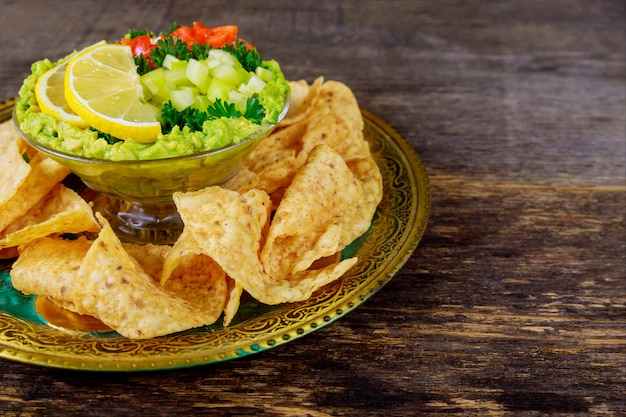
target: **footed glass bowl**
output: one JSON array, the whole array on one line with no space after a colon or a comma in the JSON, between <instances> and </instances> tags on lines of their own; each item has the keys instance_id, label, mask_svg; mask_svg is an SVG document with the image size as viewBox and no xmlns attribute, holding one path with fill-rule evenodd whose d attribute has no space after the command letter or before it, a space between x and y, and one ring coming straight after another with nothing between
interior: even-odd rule
<instances>
[{"instance_id":1,"label":"footed glass bowl","mask_svg":"<svg viewBox=\"0 0 626 417\"><path fill-rule=\"evenodd\" d=\"M13 118L16 129L20 135L29 145L65 166L82 180L86 186L97 193L93 200L94 210L100 212L111 224L120 238L125 242L172 244L181 233L183 225L172 198L173 193L179 191L195 191L209 186L222 184L234 176L240 169L244 160L263 138L269 135L276 125L264 125L256 132L244 138L238 143L214 150L183 156L151 160L115 161L80 157L42 145L21 130L14 111ZM279 123L288 110L288 100L279 118Z\"/></svg>"}]
</instances>

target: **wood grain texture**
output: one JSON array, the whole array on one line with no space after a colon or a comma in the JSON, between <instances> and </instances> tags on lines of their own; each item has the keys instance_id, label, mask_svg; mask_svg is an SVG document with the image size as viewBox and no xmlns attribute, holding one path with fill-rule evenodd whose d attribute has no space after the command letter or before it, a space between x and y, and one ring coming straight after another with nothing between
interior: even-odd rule
<instances>
[{"instance_id":1,"label":"wood grain texture","mask_svg":"<svg viewBox=\"0 0 626 417\"><path fill-rule=\"evenodd\" d=\"M216 415L311 416L360 415L539 416L623 416L626 409L626 165L625 3L619 0L489 1L435 0L397 1L182 1L0 1L0 99L15 96L31 62L44 57L59 58L70 50L103 39L113 40L130 27L164 29L173 21L188 23L197 20L209 25L233 23L262 51L280 61L288 78L312 80L320 75L349 84L362 105L382 117L416 148L429 172L432 189L431 216L426 235L412 257L392 281L360 308L312 335L264 353L221 364L174 371L135 374L87 373L42 368L5 361L0 362L0 412L3 416L134 415Z\"/></svg>"}]
</instances>

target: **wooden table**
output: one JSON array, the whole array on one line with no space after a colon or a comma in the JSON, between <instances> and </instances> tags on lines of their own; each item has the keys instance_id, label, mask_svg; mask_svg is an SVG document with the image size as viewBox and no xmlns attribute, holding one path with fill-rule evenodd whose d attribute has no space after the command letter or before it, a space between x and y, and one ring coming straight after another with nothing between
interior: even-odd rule
<instances>
[{"instance_id":1,"label":"wooden table","mask_svg":"<svg viewBox=\"0 0 626 417\"><path fill-rule=\"evenodd\" d=\"M15 96L32 62L43 57L60 58L68 51L102 39L113 40L131 28L165 29L173 21L188 24L195 20L211 25L237 23L248 39L280 61L288 78L312 80L320 75L349 84L362 105L384 119L414 146L428 170L432 189L432 209L427 231L417 250L391 282L358 309L313 334L260 354L214 365L143 373L94 373L45 368L0 360L0 413L4 416L104 415L109 416L166 415L422 415L619 416L626 412L625 129L625 6L622 0L434 1L213 1L209 6L195 1L140 2L116 1L0 1L0 99Z\"/></svg>"}]
</instances>

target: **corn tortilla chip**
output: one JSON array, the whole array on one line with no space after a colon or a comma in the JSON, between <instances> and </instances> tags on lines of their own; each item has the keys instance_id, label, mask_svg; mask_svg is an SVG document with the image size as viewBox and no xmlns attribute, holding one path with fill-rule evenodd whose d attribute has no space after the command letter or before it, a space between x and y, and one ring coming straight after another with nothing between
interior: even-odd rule
<instances>
[{"instance_id":1,"label":"corn tortilla chip","mask_svg":"<svg viewBox=\"0 0 626 417\"><path fill-rule=\"evenodd\" d=\"M150 338L213 323L218 319L224 306L227 284L223 283L223 297L217 313L214 308L202 309L175 294L160 287L141 267L139 262L129 255L106 221L99 217L103 227L93 244L84 240L68 241L58 238L43 238L28 245L15 263L11 272L16 287L23 292L47 296L66 308L78 313L97 317L108 326L129 338Z\"/></svg>"},{"instance_id":2,"label":"corn tortilla chip","mask_svg":"<svg viewBox=\"0 0 626 417\"><path fill-rule=\"evenodd\" d=\"M320 144L325 144L331 147L347 161L354 159L359 159L369 157L370 153L369 145L364 139L362 129L346 122L346 120L333 113L329 113L326 117L315 119L309 123L306 132L302 138L302 149L298 156L299 161L303 161L314 147ZM357 107L355 111L359 111Z\"/></svg>"},{"instance_id":3,"label":"corn tortilla chip","mask_svg":"<svg viewBox=\"0 0 626 417\"><path fill-rule=\"evenodd\" d=\"M224 315L223 324L226 328L226 326L230 325L238 310L240 305L240 302L243 291L242 285L238 282L227 276L227 300L224 309Z\"/></svg>"},{"instance_id":4,"label":"corn tortilla chip","mask_svg":"<svg viewBox=\"0 0 626 417\"><path fill-rule=\"evenodd\" d=\"M258 259L264 230L269 219L271 208L271 202L267 194L259 190L252 190L241 195L237 192L224 189L216 186L207 188L201 191L174 194L174 199L186 229L190 232L204 254L208 255L216 261L231 278L236 279L235 275L244 274L255 276L263 272L260 262L249 263L242 260L247 259ZM207 252L207 244L214 250Z\"/></svg>"},{"instance_id":5,"label":"corn tortilla chip","mask_svg":"<svg viewBox=\"0 0 626 417\"><path fill-rule=\"evenodd\" d=\"M297 163L295 158L287 158L269 166L261 171L246 184L240 187L237 191L243 193L252 189L257 189L262 190L269 194L274 207L278 206L282 198L285 191L291 183L297 171Z\"/></svg>"},{"instance_id":6,"label":"corn tortilla chip","mask_svg":"<svg viewBox=\"0 0 626 417\"><path fill-rule=\"evenodd\" d=\"M20 186L26 179L31 169L30 166L24 159L19 148L19 138L13 126L11 121L0 124L0 170L2 174L0 177L0 207L14 196Z\"/></svg>"},{"instance_id":7,"label":"corn tortilla chip","mask_svg":"<svg viewBox=\"0 0 626 417\"><path fill-rule=\"evenodd\" d=\"M11 259L16 258L19 254L17 247L11 247L7 248L4 248L0 249L0 259Z\"/></svg>"},{"instance_id":8,"label":"corn tortilla chip","mask_svg":"<svg viewBox=\"0 0 626 417\"><path fill-rule=\"evenodd\" d=\"M244 166L252 172L257 173L269 166L288 158L295 158L302 148L302 137L306 132L307 124L295 124L272 134L266 138L255 148L244 162Z\"/></svg>"},{"instance_id":9,"label":"corn tortilla chip","mask_svg":"<svg viewBox=\"0 0 626 417\"><path fill-rule=\"evenodd\" d=\"M15 195L7 201L0 205L0 231L4 230L6 227L30 209L57 184L63 180L69 173L69 170L51 159L47 158L42 154L38 153L31 159L30 164L31 169L29 174L19 187Z\"/></svg>"},{"instance_id":10,"label":"corn tortilla chip","mask_svg":"<svg viewBox=\"0 0 626 417\"><path fill-rule=\"evenodd\" d=\"M302 280L279 280L269 276L263 269L259 256L267 223L269 219L268 207L270 203L268 195L260 190L252 190L241 195L237 192L217 187L210 187L200 191L174 194L174 198L185 225L205 254L215 260L230 277L253 297L262 303L271 304L300 301L307 298L320 287L336 279L355 263L356 259L352 258L319 270L309 271L296 276Z\"/></svg>"},{"instance_id":11,"label":"corn tortilla chip","mask_svg":"<svg viewBox=\"0 0 626 417\"><path fill-rule=\"evenodd\" d=\"M303 81L290 82L291 91L292 91L290 99L290 107L287 114L281 122L277 129L279 129L283 127L302 122L311 116L311 113L315 103L319 96L319 92L324 82L324 77L319 77L310 85L302 80Z\"/></svg>"},{"instance_id":12,"label":"corn tortilla chip","mask_svg":"<svg viewBox=\"0 0 626 417\"><path fill-rule=\"evenodd\" d=\"M98 231L99 227L89 205L77 194L72 190L59 183L31 209L7 227L4 231L0 232L0 248L22 245L38 238L56 234L73 233L78 233L86 231Z\"/></svg>"},{"instance_id":13,"label":"corn tortilla chip","mask_svg":"<svg viewBox=\"0 0 626 417\"><path fill-rule=\"evenodd\" d=\"M191 254L181 258L179 263L163 286L164 290L181 298L193 305L196 311L202 311L204 315L219 317L224 310L227 299L228 286L225 274L219 265L209 257L205 255L199 255Z\"/></svg>"},{"instance_id":14,"label":"corn tortilla chip","mask_svg":"<svg viewBox=\"0 0 626 417\"><path fill-rule=\"evenodd\" d=\"M345 84L335 81L327 81L319 88L318 97L312 104L311 112L314 116L307 121L307 129L302 138L302 147L298 157L300 161L304 160L312 149L319 144L324 143L332 147L347 161L356 158L364 158L370 156L369 145L364 139L363 134L364 124L359 105L353 93Z\"/></svg>"},{"instance_id":15,"label":"corn tortilla chip","mask_svg":"<svg viewBox=\"0 0 626 417\"><path fill-rule=\"evenodd\" d=\"M318 145L310 154L305 164L295 175L274 215L266 242L261 254L261 258L265 271L271 276L277 279L283 279L288 275L305 270L317 259L331 255L337 252L340 243L342 216L361 195L361 189L354 176L340 155L327 145Z\"/></svg>"},{"instance_id":16,"label":"corn tortilla chip","mask_svg":"<svg viewBox=\"0 0 626 417\"><path fill-rule=\"evenodd\" d=\"M318 78L311 87L303 81L293 83L292 98L296 107L293 114L289 114L270 135L258 145L244 163L244 169L225 188L243 191L256 187L262 184L267 184L267 179L255 179L254 175L265 177L267 172L276 173L275 165L279 166L287 160L295 160L296 169L303 165L312 149L319 144L329 145L339 153L346 161L370 157L369 145L363 135L363 119L356 98L350 89L342 83L334 81L324 82L322 78ZM304 98L296 95L307 94ZM266 185L261 185L261 189L266 189Z\"/></svg>"},{"instance_id":17,"label":"corn tortilla chip","mask_svg":"<svg viewBox=\"0 0 626 417\"><path fill-rule=\"evenodd\" d=\"M139 265L147 275L151 277L151 279L159 284L163 267L164 261L171 248L169 245L145 244L145 245L123 242L121 243L124 249Z\"/></svg>"},{"instance_id":18,"label":"corn tortilla chip","mask_svg":"<svg viewBox=\"0 0 626 417\"><path fill-rule=\"evenodd\" d=\"M75 304L87 314L95 316L124 336L131 338L148 338L171 333L215 322L220 315L199 310L190 303L162 289L147 275L124 249L121 243L104 219L100 218L103 228L82 262L76 279L84 284L78 293Z\"/></svg>"},{"instance_id":19,"label":"corn tortilla chip","mask_svg":"<svg viewBox=\"0 0 626 417\"><path fill-rule=\"evenodd\" d=\"M212 306L219 312L224 311L224 326L228 325L238 310L240 297L242 292L241 286L226 276L221 267L211 258L205 255L188 228L185 228L164 260L160 280L161 284L170 291L175 291L180 284L176 277L181 274L180 270L188 272L184 274L192 276L196 273L201 275L196 281L202 283L194 292L197 294L198 304L203 306L207 304ZM207 282L219 289L220 301L214 296L198 296L204 293L210 292L211 288L207 287ZM185 281L193 281L186 277ZM193 285L188 286L193 289Z\"/></svg>"},{"instance_id":20,"label":"corn tortilla chip","mask_svg":"<svg viewBox=\"0 0 626 417\"><path fill-rule=\"evenodd\" d=\"M160 280L161 285L168 291L176 294L189 301L200 308L209 309L217 316L221 314L227 302L228 290L226 275L220 266L207 256L203 254L190 232L184 230L173 246L164 260Z\"/></svg>"},{"instance_id":21,"label":"corn tortilla chip","mask_svg":"<svg viewBox=\"0 0 626 417\"><path fill-rule=\"evenodd\" d=\"M372 221L374 215L383 195L383 188L382 177L375 161L370 157L362 159L354 160L348 162L348 166L355 176L360 185L362 192L356 202L347 209L343 216L341 236L339 248L342 249L364 233L370 228Z\"/></svg>"},{"instance_id":22,"label":"corn tortilla chip","mask_svg":"<svg viewBox=\"0 0 626 417\"><path fill-rule=\"evenodd\" d=\"M57 300L63 300L75 293L75 287L78 283L75 277L85 255L92 245L84 238L69 241L58 237L45 237L31 242L22 249L19 257L13 265L10 273L12 284L16 289L26 294L33 294L40 295Z\"/></svg>"}]
</instances>

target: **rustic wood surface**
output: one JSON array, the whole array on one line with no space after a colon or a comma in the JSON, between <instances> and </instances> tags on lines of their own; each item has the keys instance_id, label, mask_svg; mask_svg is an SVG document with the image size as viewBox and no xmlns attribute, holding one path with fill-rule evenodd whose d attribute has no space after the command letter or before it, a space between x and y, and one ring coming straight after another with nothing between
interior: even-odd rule
<instances>
[{"instance_id":1,"label":"rustic wood surface","mask_svg":"<svg viewBox=\"0 0 626 417\"><path fill-rule=\"evenodd\" d=\"M130 28L166 29L172 21L188 24L196 19L208 25L238 23L248 39L280 61L288 78L313 80L319 75L348 83L363 106L385 119L416 148L429 172L432 189L432 211L426 234L413 256L389 284L357 310L312 335L263 353L224 363L181 370L131 374L74 372L0 361L0 415L9 416L265 415L270 416L382 415L518 416L617 416L626 414L626 295L625 4L623 0L481 1L448 0L384 1L62 1L0 0L0 100L15 95L32 62L43 57L60 58L68 51L102 39L114 40Z\"/></svg>"}]
</instances>

